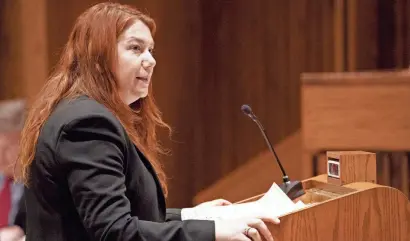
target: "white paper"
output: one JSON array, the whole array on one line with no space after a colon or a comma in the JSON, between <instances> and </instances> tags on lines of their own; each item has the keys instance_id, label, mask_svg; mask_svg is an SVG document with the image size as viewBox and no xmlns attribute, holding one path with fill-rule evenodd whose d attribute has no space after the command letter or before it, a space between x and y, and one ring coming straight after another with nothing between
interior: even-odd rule
<instances>
[{"instance_id":1,"label":"white paper","mask_svg":"<svg viewBox=\"0 0 410 241\"><path fill-rule=\"evenodd\" d=\"M272 215L278 217L297 210L306 206L302 201L295 203L280 189L280 187L274 182L270 189L265 194L262 198L257 201L262 208L266 212L272 212L271 216Z\"/></svg>"},{"instance_id":2,"label":"white paper","mask_svg":"<svg viewBox=\"0 0 410 241\"><path fill-rule=\"evenodd\" d=\"M301 200L295 203L284 193L275 182L271 187L259 200L251 202L230 205L226 206L206 207L186 209L184 210L184 216L188 219L203 219L207 220L224 219L249 218L275 218L297 210L306 206Z\"/></svg>"}]
</instances>

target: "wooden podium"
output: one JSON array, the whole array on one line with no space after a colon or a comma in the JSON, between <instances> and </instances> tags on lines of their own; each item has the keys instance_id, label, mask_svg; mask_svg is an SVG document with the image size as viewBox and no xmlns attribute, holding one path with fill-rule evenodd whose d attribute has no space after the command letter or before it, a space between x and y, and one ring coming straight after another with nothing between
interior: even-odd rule
<instances>
[{"instance_id":1,"label":"wooden podium","mask_svg":"<svg viewBox=\"0 0 410 241\"><path fill-rule=\"evenodd\" d=\"M410 70L402 71L380 71L337 73L305 73L301 75L301 128L274 145L277 152L287 172L291 179L304 179L325 171L325 162L319 161L316 168L312 161L312 157L328 150L367 150L375 152L384 151L410 151L410 111L405 104L410 102ZM271 152L267 150L261 152L249 161L200 192L193 199L194 204L222 197L234 202L259 194L270 187L271 183L280 181L282 175ZM402 179L400 190L409 196L409 183L410 169L407 162L403 161L400 170L401 174L394 177ZM386 159L379 162L382 171L379 183L389 185L390 175L390 161Z\"/></svg>"},{"instance_id":2,"label":"wooden podium","mask_svg":"<svg viewBox=\"0 0 410 241\"><path fill-rule=\"evenodd\" d=\"M374 153L349 151L351 152L327 152L327 159L328 173L304 180L303 184L306 194L300 198L308 206L280 217L281 223L277 225L268 225L275 240L284 241L385 241L410 241L410 203L405 195L397 189L376 184L375 174L376 158ZM242 201L244 202L257 200L261 195ZM335 167L334 162L340 163Z\"/></svg>"},{"instance_id":3,"label":"wooden podium","mask_svg":"<svg viewBox=\"0 0 410 241\"><path fill-rule=\"evenodd\" d=\"M410 240L410 205L408 199L409 169L408 162L404 162L400 170L402 178L401 190L382 185L376 174L375 163L370 165L364 158L365 154L360 152L353 152L354 156L351 160L363 160L346 165L343 160L335 167L334 162L337 156L328 150L341 150L345 151L364 150L373 152L386 151L410 151L410 112L405 104L410 103L410 70L389 72L321 73L302 74L301 79L301 129L275 146L291 179L302 179L306 194L301 198L304 202L313 204L298 211L280 217L282 224L269 226L277 240L303 241L318 240L355 241ZM225 198L233 202L254 200L275 181L279 183L281 175L270 153L264 152L195 196L194 204L217 198ZM331 173L315 176L311 157L318 153L327 153L326 160L319 160L319 173L325 173L329 166L328 160L332 159L331 170L340 170L339 178ZM388 162L382 161L382 171L387 166ZM352 152L340 152L348 157Z\"/></svg>"}]
</instances>

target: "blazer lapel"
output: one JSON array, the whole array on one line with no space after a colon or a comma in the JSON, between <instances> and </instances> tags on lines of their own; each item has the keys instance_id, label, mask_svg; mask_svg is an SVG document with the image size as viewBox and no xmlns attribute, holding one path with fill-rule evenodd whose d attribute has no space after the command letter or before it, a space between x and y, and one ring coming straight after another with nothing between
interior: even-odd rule
<instances>
[{"instance_id":1,"label":"blazer lapel","mask_svg":"<svg viewBox=\"0 0 410 241\"><path fill-rule=\"evenodd\" d=\"M165 212L165 199L161 184L155 171L152 165L142 152L134 145L134 147L140 157L140 158L146 167L153 177L155 181L157 188L157 195L159 200L158 200L160 205L159 206L164 209Z\"/></svg>"}]
</instances>

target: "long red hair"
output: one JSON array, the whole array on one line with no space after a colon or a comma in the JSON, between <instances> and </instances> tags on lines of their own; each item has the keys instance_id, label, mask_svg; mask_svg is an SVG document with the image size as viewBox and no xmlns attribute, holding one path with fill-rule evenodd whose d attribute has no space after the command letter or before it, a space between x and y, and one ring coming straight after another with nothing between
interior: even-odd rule
<instances>
[{"instance_id":1,"label":"long red hair","mask_svg":"<svg viewBox=\"0 0 410 241\"><path fill-rule=\"evenodd\" d=\"M160 180L163 190L167 193L166 177L158 158L159 154L164 153L164 149L158 143L156 132L156 127L164 127L171 131L170 127L162 120L161 113L155 103L150 88L148 96L140 99L130 107L120 99L117 89L117 84L113 72L113 67L117 58L117 42L120 35L131 25L138 20L146 24L154 36L156 28L155 22L148 16L136 9L129 6L116 3L101 3L93 6L80 15L75 24L56 68L32 105L23 128L20 143L21 150L16 164L20 167L16 177L29 186L29 169L34 157L38 136L43 125L60 100L68 98L74 98L80 95L86 95L104 105L113 112L122 124L133 142L148 159L152 164Z\"/></svg>"}]
</instances>

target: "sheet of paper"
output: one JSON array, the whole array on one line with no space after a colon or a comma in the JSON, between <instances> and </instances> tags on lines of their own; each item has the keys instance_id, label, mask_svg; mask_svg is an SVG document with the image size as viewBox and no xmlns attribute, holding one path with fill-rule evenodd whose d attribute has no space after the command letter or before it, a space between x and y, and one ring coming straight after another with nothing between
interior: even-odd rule
<instances>
[{"instance_id":1,"label":"sheet of paper","mask_svg":"<svg viewBox=\"0 0 410 241\"><path fill-rule=\"evenodd\" d=\"M281 216L299 209L305 207L305 204L301 201L294 203L280 188L275 182L271 187L259 200L251 202L231 205L227 206L208 207L192 210L196 212L189 215L195 219L222 219L245 218L272 218Z\"/></svg>"},{"instance_id":2,"label":"sheet of paper","mask_svg":"<svg viewBox=\"0 0 410 241\"><path fill-rule=\"evenodd\" d=\"M271 216L272 215L276 216L276 217L285 215L286 214L294 211L300 208L304 207L304 206L303 202L299 201L301 202L295 204L280 188L275 182L271 187L265 194L262 198L257 201L262 208L266 212L272 212Z\"/></svg>"}]
</instances>

